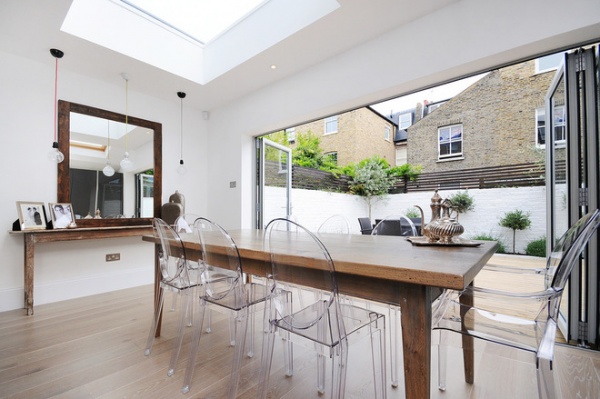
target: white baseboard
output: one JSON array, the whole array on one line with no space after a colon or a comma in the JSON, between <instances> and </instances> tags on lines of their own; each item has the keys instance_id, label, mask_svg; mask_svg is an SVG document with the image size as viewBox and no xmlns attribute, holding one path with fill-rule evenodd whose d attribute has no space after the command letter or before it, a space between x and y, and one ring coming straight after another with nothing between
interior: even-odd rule
<instances>
[{"instance_id":1,"label":"white baseboard","mask_svg":"<svg viewBox=\"0 0 600 399\"><path fill-rule=\"evenodd\" d=\"M145 268L129 269L100 275L92 276L76 279L47 282L34 285L34 306L38 305L114 291L149 284L153 284L154 277L152 268L144 267ZM24 288L15 288L0 290L0 312L24 308Z\"/></svg>"}]
</instances>

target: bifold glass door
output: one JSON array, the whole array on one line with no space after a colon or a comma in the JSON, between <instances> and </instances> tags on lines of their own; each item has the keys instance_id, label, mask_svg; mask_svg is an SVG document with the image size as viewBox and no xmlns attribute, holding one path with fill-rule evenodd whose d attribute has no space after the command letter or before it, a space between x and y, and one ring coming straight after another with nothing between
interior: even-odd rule
<instances>
[{"instance_id":1,"label":"bifold glass door","mask_svg":"<svg viewBox=\"0 0 600 399\"><path fill-rule=\"evenodd\" d=\"M557 72L546 98L546 112L548 124L546 135L546 168L548 195L547 212L547 240L548 252L552 249L554 242L575 222L582 216L590 211L598 208L599 178L598 141L598 80L597 47L575 50L565 55L563 67ZM571 342L577 342L580 346L598 345L599 328L598 321L598 236L593 239L587 250L581 258L579 266L573 269L567 291L563 296L559 324L560 329L566 339Z\"/></svg>"},{"instance_id":2,"label":"bifold glass door","mask_svg":"<svg viewBox=\"0 0 600 399\"><path fill-rule=\"evenodd\" d=\"M256 211L256 224L257 228L264 228L270 220L280 217L289 218L292 212L291 199L292 173L292 158L291 149L264 138L257 138L258 182Z\"/></svg>"}]
</instances>

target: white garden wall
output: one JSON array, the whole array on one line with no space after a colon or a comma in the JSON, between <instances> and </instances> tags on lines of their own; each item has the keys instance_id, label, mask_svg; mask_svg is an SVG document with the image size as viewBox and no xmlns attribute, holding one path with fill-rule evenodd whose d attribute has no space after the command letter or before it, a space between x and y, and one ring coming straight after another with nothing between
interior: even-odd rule
<instances>
[{"instance_id":1,"label":"white garden wall","mask_svg":"<svg viewBox=\"0 0 600 399\"><path fill-rule=\"evenodd\" d=\"M518 209L529 213L532 223L529 229L516 232L516 252L524 253L526 245L531 241L546 236L546 187L526 187L524 188L470 189L469 193L474 199L475 206L473 211L460 215L459 221L466 228L463 237L468 238L480 234L488 234L499 238L504 242L507 252L512 251L512 230L500 227L498 223L505 213ZM299 189L292 189L292 213L295 220L309 228L315 230L329 216L336 214L344 215L349 221L353 233L361 234L357 218L368 216L368 209L366 203L362 197L348 194ZM433 192L411 193L389 195L382 200L375 203L372 209L372 219L381 219L393 214L403 214L415 205L419 205L425 213L425 220L429 221L431 214L429 204ZM284 189L268 187L266 193L270 204L284 203ZM439 192L444 199L458 191L449 190ZM265 217L266 222L272 218L267 210Z\"/></svg>"}]
</instances>

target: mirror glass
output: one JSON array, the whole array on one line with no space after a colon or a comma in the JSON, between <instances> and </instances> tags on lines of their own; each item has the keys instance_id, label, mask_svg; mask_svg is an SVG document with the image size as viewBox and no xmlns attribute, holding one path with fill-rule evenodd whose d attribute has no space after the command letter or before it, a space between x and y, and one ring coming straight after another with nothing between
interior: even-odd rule
<instances>
[{"instance_id":1,"label":"mirror glass","mask_svg":"<svg viewBox=\"0 0 600 399\"><path fill-rule=\"evenodd\" d=\"M64 101L59 101L59 148L65 156L65 160L59 165L58 192L58 202L67 202L72 204L77 226L103 226L147 224L160 208L160 176L161 156L160 152L161 124L94 108ZM132 163L132 168L124 170L121 164L126 152Z\"/></svg>"}]
</instances>

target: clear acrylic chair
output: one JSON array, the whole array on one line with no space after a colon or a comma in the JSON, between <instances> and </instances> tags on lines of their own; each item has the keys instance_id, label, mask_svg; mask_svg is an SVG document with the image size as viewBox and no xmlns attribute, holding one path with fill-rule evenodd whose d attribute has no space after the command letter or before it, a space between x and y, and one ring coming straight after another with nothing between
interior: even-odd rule
<instances>
[{"instance_id":1,"label":"clear acrylic chair","mask_svg":"<svg viewBox=\"0 0 600 399\"><path fill-rule=\"evenodd\" d=\"M342 215L334 215L329 217L324 221L320 225L316 233L327 233L346 234L350 234L350 226L348 220Z\"/></svg>"},{"instance_id":2,"label":"clear acrylic chair","mask_svg":"<svg viewBox=\"0 0 600 399\"><path fill-rule=\"evenodd\" d=\"M400 307L392 305L388 305L388 325L390 341L390 351L391 382L393 387L397 387L399 383L399 372L398 368L399 362L399 348L402 344L399 342L400 322ZM372 230L371 235L415 236L417 236L417 230L411 219L403 215L391 215L380 221Z\"/></svg>"},{"instance_id":3,"label":"clear acrylic chair","mask_svg":"<svg viewBox=\"0 0 600 399\"><path fill-rule=\"evenodd\" d=\"M385 377L385 321L383 315L363 308L343 304L339 302L335 268L328 251L316 235L296 223L286 219L275 219L268 224L265 233L265 249L270 255L272 271L269 281L270 286L268 334L263 347L258 393L257 398L266 398L268 389L275 340L278 333L284 340L284 352L286 375L293 376L293 353L292 342L317 351L317 389L319 393L325 393L326 375L326 359L331 358L331 398L342 398L345 394L348 348L351 341L369 336L371 341L374 388L374 398L386 398ZM299 268L289 265L290 261L288 254L290 253L300 252L310 268L313 281L318 281L326 295L303 307L296 298L281 294L281 281L306 279L307 268ZM299 292L294 289L293 296Z\"/></svg>"},{"instance_id":4,"label":"clear acrylic chair","mask_svg":"<svg viewBox=\"0 0 600 399\"><path fill-rule=\"evenodd\" d=\"M558 313L564 288L572 269L577 263L584 248L600 224L600 211L597 210L584 216L569 229L557 243L548 259L545 271L544 286L538 291L529 293L501 291L470 286L461 292L446 290L433 311L433 329L440 330L439 361L439 390L446 390L446 357L445 332L450 331L530 352L535 355L539 398L557 398L552 372ZM519 309L516 313L510 309Z\"/></svg>"},{"instance_id":5,"label":"clear acrylic chair","mask_svg":"<svg viewBox=\"0 0 600 399\"><path fill-rule=\"evenodd\" d=\"M178 216L172 226L172 227L178 235L192 233L192 229L193 223L199 216L194 214L186 214ZM170 311L172 312L176 310L178 300L179 296L177 292L173 292L172 296L171 303ZM188 266L192 269L197 269L198 267L197 262L191 262L188 258ZM188 317L188 326L191 326L191 317ZM194 302L192 301L189 305L193 307ZM191 310L187 316L193 315ZM210 327L210 321L209 324Z\"/></svg>"},{"instance_id":6,"label":"clear acrylic chair","mask_svg":"<svg viewBox=\"0 0 600 399\"><path fill-rule=\"evenodd\" d=\"M230 338L230 344L235 347L227 398L235 398L238 384L242 359L246 341L248 318L253 318L258 304L264 304L267 291L266 286L252 283L245 283L240 256L236 244L227 232L218 225L205 218L199 218L195 221L193 230L197 232L202 251L200 271L202 293L195 318L199 322L195 324L189 357L184 378L182 393L189 392L195 366L197 361L200 339L202 334L204 315L208 306L217 311L227 314L233 323L230 327L230 334L233 333L235 338ZM250 332L250 344L253 345L254 337L254 328ZM255 324L250 320L251 325Z\"/></svg>"},{"instance_id":7,"label":"clear acrylic chair","mask_svg":"<svg viewBox=\"0 0 600 399\"><path fill-rule=\"evenodd\" d=\"M180 237L171 226L159 218L154 218L154 234L159 237L160 242L159 249L159 266L161 274L160 286L157 305L147 340L145 351L146 356L150 356L163 307L165 291L173 291L182 297L177 325L178 329L167 374L172 376L180 352L184 334L185 321L191 311L191 304L195 296L195 291L200 283L198 278L197 267L195 271L188 265L189 261L186 257L184 247Z\"/></svg>"}]
</instances>

